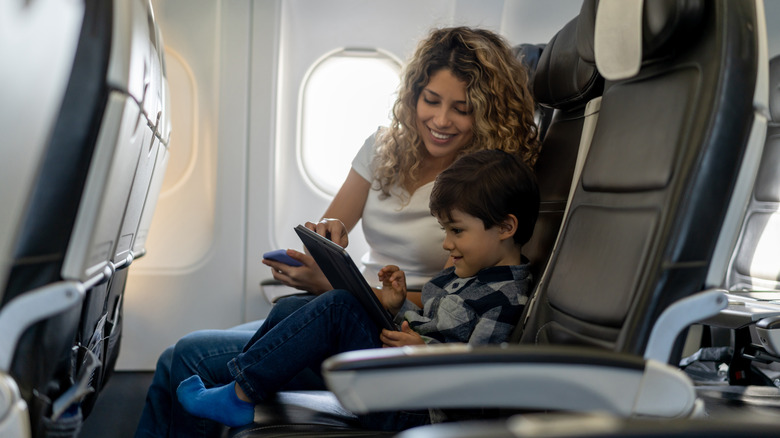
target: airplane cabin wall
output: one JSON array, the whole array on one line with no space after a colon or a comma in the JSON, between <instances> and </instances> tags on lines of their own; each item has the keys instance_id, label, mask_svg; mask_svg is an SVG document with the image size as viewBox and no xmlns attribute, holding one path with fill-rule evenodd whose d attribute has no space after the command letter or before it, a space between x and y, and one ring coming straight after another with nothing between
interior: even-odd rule
<instances>
[{"instance_id":1,"label":"airplane cabin wall","mask_svg":"<svg viewBox=\"0 0 780 438\"><path fill-rule=\"evenodd\" d=\"M457 25L481 26L501 33L512 43L544 43L579 11L581 0L540 1L536 0L392 0L388 1L342 0L152 0L155 15L163 35L172 108L172 131L168 169L147 242L147 254L133 263L125 295L124 330L118 370L152 370L160 352L185 334L198 329L221 329L264 317L270 308L258 284L271 278L270 269L260 262L262 252L283 247L301 248L291 228L300 222L319 219L330 201L302 175L296 154L300 85L311 65L328 52L341 47L378 47L404 62L431 27ZM351 236L352 256L357 259L365 246L358 226ZM770 57L780 51L780 35L769 26ZM780 5L767 1L767 16L780 18ZM377 126L355 126L366 137Z\"/></svg>"},{"instance_id":2,"label":"airplane cabin wall","mask_svg":"<svg viewBox=\"0 0 780 438\"><path fill-rule=\"evenodd\" d=\"M125 298L123 339L117 369L133 370L153 369L157 357L163 349L188 332L205 328L223 328L241 322L244 294L247 170L249 63L251 5L248 1L182 0L152 1L165 44L166 65L171 93L172 133L169 164L147 241L147 255L134 262L129 275ZM263 119L253 123L269 123Z\"/></svg>"}]
</instances>

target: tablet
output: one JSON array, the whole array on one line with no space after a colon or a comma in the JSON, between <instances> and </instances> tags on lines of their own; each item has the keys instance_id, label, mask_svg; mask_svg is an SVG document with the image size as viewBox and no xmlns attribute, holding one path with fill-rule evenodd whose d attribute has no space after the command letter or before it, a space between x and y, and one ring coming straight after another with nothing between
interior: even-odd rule
<instances>
[{"instance_id":1,"label":"tablet","mask_svg":"<svg viewBox=\"0 0 780 438\"><path fill-rule=\"evenodd\" d=\"M398 329L391 315L382 305L380 301L346 251L338 245L302 225L298 225L295 229L301 240L330 282L333 289L344 289L353 294L364 307L372 319L379 327L397 331Z\"/></svg>"}]
</instances>

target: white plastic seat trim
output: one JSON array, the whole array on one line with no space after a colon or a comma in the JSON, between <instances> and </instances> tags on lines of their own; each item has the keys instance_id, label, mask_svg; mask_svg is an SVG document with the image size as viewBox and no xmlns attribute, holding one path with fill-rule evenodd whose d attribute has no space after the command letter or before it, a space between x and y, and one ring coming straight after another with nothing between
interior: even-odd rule
<instances>
[{"instance_id":1,"label":"white plastic seat trim","mask_svg":"<svg viewBox=\"0 0 780 438\"><path fill-rule=\"evenodd\" d=\"M328 387L348 410L359 413L406 409L449 408L523 408L586 412L607 412L621 416L686 417L694 411L696 397L692 382L682 370L657 361L645 361L643 367L637 368L628 355L606 352L600 358L609 358L609 366L581 362L579 350L573 349L569 356L547 361L522 362L523 351L534 352L545 349L535 346L521 346L504 350L519 352L517 361L509 361L502 357L502 348L486 347L429 346L420 348L365 350L334 356L323 365L323 373ZM394 355L396 364L366 369L338 369L338 361L352 362L361 357L387 359ZM462 355L489 355L496 352L496 360L487 359L478 363L462 363ZM416 366L404 363L404 356L426 357L429 362Z\"/></svg>"},{"instance_id":2,"label":"white plastic seat trim","mask_svg":"<svg viewBox=\"0 0 780 438\"><path fill-rule=\"evenodd\" d=\"M642 59L642 19L644 0L600 0L595 20L594 53L597 67L599 72L605 79L612 80L626 79L635 76L640 70Z\"/></svg>"},{"instance_id":3,"label":"white plastic seat trim","mask_svg":"<svg viewBox=\"0 0 780 438\"><path fill-rule=\"evenodd\" d=\"M645 359L652 359L663 362L668 362L676 339L683 330L689 326L710 317L714 316L727 307L728 302L725 290L714 289L698 293L679 300L666 308L656 321L653 327L644 355Z\"/></svg>"},{"instance_id":4,"label":"white plastic seat trim","mask_svg":"<svg viewBox=\"0 0 780 438\"><path fill-rule=\"evenodd\" d=\"M18 341L25 330L36 322L63 312L78 305L84 300L85 290L82 284L72 281L61 281L21 294L10 301L0 311L0 360L0 371L9 372L13 357Z\"/></svg>"}]
</instances>

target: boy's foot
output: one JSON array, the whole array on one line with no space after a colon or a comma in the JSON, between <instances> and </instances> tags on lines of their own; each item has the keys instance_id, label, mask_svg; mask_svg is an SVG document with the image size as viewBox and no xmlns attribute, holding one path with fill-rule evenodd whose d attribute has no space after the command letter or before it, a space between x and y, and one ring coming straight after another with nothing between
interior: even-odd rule
<instances>
[{"instance_id":1,"label":"boy's foot","mask_svg":"<svg viewBox=\"0 0 780 438\"><path fill-rule=\"evenodd\" d=\"M241 426L254 422L254 407L252 403L240 400L236 394L234 382L222 386L206 389L200 377L195 374L182 382L177 389L177 396L184 409L192 415L213 420L231 427Z\"/></svg>"}]
</instances>

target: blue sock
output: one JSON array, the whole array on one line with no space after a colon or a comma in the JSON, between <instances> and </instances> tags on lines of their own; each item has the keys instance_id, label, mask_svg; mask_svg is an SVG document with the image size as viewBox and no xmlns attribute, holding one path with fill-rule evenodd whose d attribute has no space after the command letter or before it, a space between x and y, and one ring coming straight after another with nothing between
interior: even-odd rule
<instances>
[{"instance_id":1,"label":"blue sock","mask_svg":"<svg viewBox=\"0 0 780 438\"><path fill-rule=\"evenodd\" d=\"M235 392L235 382L222 386L206 389L200 377L195 374L182 382L177 389L177 396L184 409L192 415L213 420L231 427L241 426L254 422L254 404L239 399Z\"/></svg>"}]
</instances>

